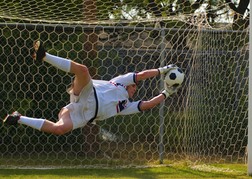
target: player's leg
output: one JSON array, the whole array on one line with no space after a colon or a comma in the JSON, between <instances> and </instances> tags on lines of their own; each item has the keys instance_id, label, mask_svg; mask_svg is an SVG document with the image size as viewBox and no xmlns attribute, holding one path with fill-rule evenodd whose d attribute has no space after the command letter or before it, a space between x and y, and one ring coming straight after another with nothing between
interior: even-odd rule
<instances>
[{"instance_id":1,"label":"player's leg","mask_svg":"<svg viewBox=\"0 0 252 179\"><path fill-rule=\"evenodd\" d=\"M35 54L34 58L37 60L43 60L62 70L66 72L75 73L75 78L73 84L73 91L75 95L79 95L82 89L89 83L91 79L88 68L84 65L75 62L70 60L52 55L46 52L43 45L39 40L34 43ZM73 126L69 110L64 107L59 114L59 121L55 123L45 119L33 118L28 117L20 115L17 111L12 114L10 115L7 115L3 122L11 125L14 125L18 123L23 124L42 131L59 135L66 133L72 130Z\"/></svg>"},{"instance_id":2,"label":"player's leg","mask_svg":"<svg viewBox=\"0 0 252 179\"><path fill-rule=\"evenodd\" d=\"M70 117L69 110L66 108L64 108L60 111L59 116L59 121L58 121L55 123L45 119L36 118L26 117L28 116L23 116L17 112L12 113L14 114L7 115L3 122L4 122L4 124L12 125L23 124L29 126L33 128L47 133L51 133L57 135L62 135L66 133L71 131L73 128L73 126L72 121Z\"/></svg>"},{"instance_id":3,"label":"player's leg","mask_svg":"<svg viewBox=\"0 0 252 179\"><path fill-rule=\"evenodd\" d=\"M71 71L73 71L75 72L75 76L72 86L73 92L75 95L79 95L83 88L90 82L91 78L91 76L90 76L88 68L84 65L73 62L72 61Z\"/></svg>"},{"instance_id":4,"label":"player's leg","mask_svg":"<svg viewBox=\"0 0 252 179\"><path fill-rule=\"evenodd\" d=\"M51 64L52 65L66 72L70 72L71 64L71 60L52 55L48 53L46 53L46 51L44 47L42 42L40 41L35 41L33 47L35 51L35 53L33 55L34 60L40 61L44 61Z\"/></svg>"},{"instance_id":5,"label":"player's leg","mask_svg":"<svg viewBox=\"0 0 252 179\"><path fill-rule=\"evenodd\" d=\"M70 117L70 113L68 109L67 108L63 108L58 115L59 119L56 123L46 120L42 126L41 129L41 131L54 134L57 135L62 135L69 132L73 129L73 125L72 121Z\"/></svg>"},{"instance_id":6,"label":"player's leg","mask_svg":"<svg viewBox=\"0 0 252 179\"><path fill-rule=\"evenodd\" d=\"M46 51L43 46L43 43L39 41L36 41L34 44L35 53L34 58L35 59L40 61L43 60L60 69L66 72L69 72L75 74L75 78L73 84L73 90L75 95L79 95L83 87L87 85L91 79L88 68L85 65L77 63L73 61L60 57L52 55L48 53L46 53Z\"/></svg>"}]
</instances>

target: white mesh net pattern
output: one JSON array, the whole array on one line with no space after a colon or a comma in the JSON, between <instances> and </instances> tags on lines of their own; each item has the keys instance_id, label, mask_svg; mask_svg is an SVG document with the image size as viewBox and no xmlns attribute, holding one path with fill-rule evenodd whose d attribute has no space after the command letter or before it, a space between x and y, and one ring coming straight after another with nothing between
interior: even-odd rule
<instances>
[{"instance_id":1,"label":"white mesh net pattern","mask_svg":"<svg viewBox=\"0 0 252 179\"><path fill-rule=\"evenodd\" d=\"M2 166L39 165L47 166L112 165L144 165L158 161L167 164L174 161L187 160L207 162L244 162L246 156L248 107L248 12L245 7L243 14L237 15L234 10L247 5L246 1L227 4L222 1L217 2L191 1L113 1L109 0L95 1L88 0L40 1L35 0L27 1L11 1L1 0L0 5L0 60L0 94L1 118L12 111L17 110L24 115L57 121L58 111L69 102L69 97L66 91L71 82L73 77L47 64L40 64L32 60L31 55L33 41L39 39L43 41L49 53L70 59L88 66L93 78L107 80L119 74L146 69L157 68L166 64L175 64L181 67L186 75L186 80L178 93L169 98L162 104L149 111L134 115L114 117L98 123L94 126L89 126L75 130L63 136L56 136L40 132L23 125L19 127L0 125L0 157ZM140 83L134 100L148 99L160 93L162 89L160 76Z\"/></svg>"}]
</instances>

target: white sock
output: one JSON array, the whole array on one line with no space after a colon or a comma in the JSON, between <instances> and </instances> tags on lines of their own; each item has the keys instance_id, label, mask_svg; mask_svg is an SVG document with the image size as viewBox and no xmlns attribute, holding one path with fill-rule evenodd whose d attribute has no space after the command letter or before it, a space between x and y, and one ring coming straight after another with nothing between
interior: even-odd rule
<instances>
[{"instance_id":1,"label":"white sock","mask_svg":"<svg viewBox=\"0 0 252 179\"><path fill-rule=\"evenodd\" d=\"M55 56L48 53L47 52L45 58L44 62L45 60L48 64L49 63L54 66L66 72L70 72L71 62L72 61L61 57Z\"/></svg>"},{"instance_id":2,"label":"white sock","mask_svg":"<svg viewBox=\"0 0 252 179\"><path fill-rule=\"evenodd\" d=\"M24 116L21 116L19 120L18 119L18 123L23 124L24 124L38 130L42 130L41 129L44 123L45 119L33 118L28 117Z\"/></svg>"}]
</instances>

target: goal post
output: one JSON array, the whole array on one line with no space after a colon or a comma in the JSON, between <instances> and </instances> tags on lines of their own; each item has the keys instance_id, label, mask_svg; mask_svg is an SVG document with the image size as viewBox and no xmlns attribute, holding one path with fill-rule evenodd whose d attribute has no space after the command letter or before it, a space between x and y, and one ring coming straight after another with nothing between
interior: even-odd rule
<instances>
[{"instance_id":1,"label":"goal post","mask_svg":"<svg viewBox=\"0 0 252 179\"><path fill-rule=\"evenodd\" d=\"M248 175L252 176L252 13L250 13L250 23L249 30L250 28L249 39L249 92L248 97L249 95L248 116L248 146L247 150L248 156ZM250 9L252 9L252 3L250 3Z\"/></svg>"}]
</instances>

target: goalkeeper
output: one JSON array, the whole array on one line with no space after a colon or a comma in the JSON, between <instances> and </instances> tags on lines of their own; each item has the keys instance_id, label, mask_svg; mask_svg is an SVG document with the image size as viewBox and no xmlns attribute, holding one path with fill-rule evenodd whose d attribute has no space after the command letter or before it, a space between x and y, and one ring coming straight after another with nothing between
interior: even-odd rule
<instances>
[{"instance_id":1,"label":"goalkeeper","mask_svg":"<svg viewBox=\"0 0 252 179\"><path fill-rule=\"evenodd\" d=\"M57 135L62 135L76 129L84 126L88 123L106 119L116 115L126 115L136 113L150 109L159 104L172 94L176 92L179 87L170 87L165 85L164 90L158 95L147 101L129 101L137 91L137 82L143 80L167 73L171 69L178 68L174 65L170 65L156 69L152 69L146 70L136 73L133 72L118 76L110 80L110 81L96 80L91 79L87 66L75 62L67 59L52 55L46 52L41 41L36 41L34 44L34 48L35 52L33 56L34 60L46 62L61 70L76 75L68 92L70 95L70 103L61 109L58 115L58 121L56 122L40 118L33 118L22 115L16 111L6 116L3 123L11 125L23 124L44 132L51 133Z\"/></svg>"}]
</instances>

